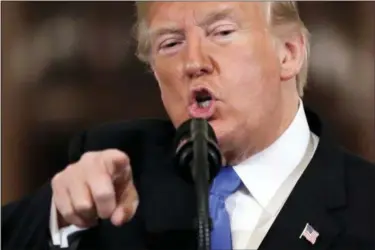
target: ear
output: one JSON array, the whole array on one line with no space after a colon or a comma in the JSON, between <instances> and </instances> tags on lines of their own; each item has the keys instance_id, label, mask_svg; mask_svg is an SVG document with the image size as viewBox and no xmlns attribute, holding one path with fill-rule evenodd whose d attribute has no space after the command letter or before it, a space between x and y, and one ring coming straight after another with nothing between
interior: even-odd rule
<instances>
[{"instance_id":1,"label":"ear","mask_svg":"<svg viewBox=\"0 0 375 250\"><path fill-rule=\"evenodd\" d=\"M151 69L153 74L160 88L160 79L156 71L152 68Z\"/></svg>"},{"instance_id":2,"label":"ear","mask_svg":"<svg viewBox=\"0 0 375 250\"><path fill-rule=\"evenodd\" d=\"M152 73L154 76L157 82L159 83L159 78L154 66L152 62L151 62L147 65L149 73Z\"/></svg>"},{"instance_id":3,"label":"ear","mask_svg":"<svg viewBox=\"0 0 375 250\"><path fill-rule=\"evenodd\" d=\"M162 95L160 80L159 76L157 72L152 64L148 65L150 66L149 68L152 73L153 74L158 85L161 93Z\"/></svg>"},{"instance_id":4,"label":"ear","mask_svg":"<svg viewBox=\"0 0 375 250\"><path fill-rule=\"evenodd\" d=\"M279 51L281 71L281 75L280 76L282 81L286 81L291 79L297 75L300 71L302 67L303 62L305 58L305 54L304 50L305 40L301 33L292 33L292 35L286 36L280 39L281 45L280 43Z\"/></svg>"}]
</instances>

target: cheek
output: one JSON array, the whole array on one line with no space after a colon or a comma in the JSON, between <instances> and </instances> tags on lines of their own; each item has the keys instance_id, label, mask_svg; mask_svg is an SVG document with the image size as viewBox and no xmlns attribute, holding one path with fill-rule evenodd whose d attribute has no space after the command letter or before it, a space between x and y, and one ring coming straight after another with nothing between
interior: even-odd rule
<instances>
[{"instance_id":1,"label":"cheek","mask_svg":"<svg viewBox=\"0 0 375 250\"><path fill-rule=\"evenodd\" d=\"M175 99L178 99L181 95L181 93L179 93L180 87L178 84L179 82L176 75L169 69L160 68L156 68L155 71L155 76L158 83L161 94L162 99L164 104L167 104Z\"/></svg>"},{"instance_id":2,"label":"cheek","mask_svg":"<svg viewBox=\"0 0 375 250\"><path fill-rule=\"evenodd\" d=\"M267 93L278 87L278 79L279 79L276 68L272 69L272 66L269 64L262 63L262 59L258 60L254 56L249 53L250 55L243 54L239 61L237 59L236 65L232 65L227 69L229 69L224 81L224 85L232 85L226 89L227 93L233 95L232 98L240 98L241 102L247 103L252 102L256 102L265 97Z\"/></svg>"},{"instance_id":3,"label":"cheek","mask_svg":"<svg viewBox=\"0 0 375 250\"><path fill-rule=\"evenodd\" d=\"M255 39L248 42L246 45L242 46L243 50L236 52L231 53L233 54L237 54L236 59L237 60L233 60L232 68L233 74L240 81L246 79L255 85L260 84L269 80L274 79L279 79L279 75L278 62L275 52L271 46L263 43L262 45L261 41L265 39Z\"/></svg>"},{"instance_id":4,"label":"cheek","mask_svg":"<svg viewBox=\"0 0 375 250\"><path fill-rule=\"evenodd\" d=\"M165 109L168 115L176 127L178 126L189 117L188 116L186 105L186 91L182 83L172 74L162 74L158 73L158 80L161 96L162 101Z\"/></svg>"},{"instance_id":5,"label":"cheek","mask_svg":"<svg viewBox=\"0 0 375 250\"><path fill-rule=\"evenodd\" d=\"M228 101L229 108L239 111L232 114L244 115L244 109L248 116L251 111L255 117L258 112L263 112L276 98L280 85L280 81L278 61L273 47L260 42L265 39L248 40L235 48L235 45L226 55L221 58L222 65L224 65L222 70L223 94L225 94Z\"/></svg>"},{"instance_id":6,"label":"cheek","mask_svg":"<svg viewBox=\"0 0 375 250\"><path fill-rule=\"evenodd\" d=\"M181 101L181 93L179 93L178 88L177 89L174 85L165 83L166 82L162 82L158 84L160 85L159 86L161 94L161 98L164 105L168 112L173 111L173 109L175 109L179 108Z\"/></svg>"}]
</instances>

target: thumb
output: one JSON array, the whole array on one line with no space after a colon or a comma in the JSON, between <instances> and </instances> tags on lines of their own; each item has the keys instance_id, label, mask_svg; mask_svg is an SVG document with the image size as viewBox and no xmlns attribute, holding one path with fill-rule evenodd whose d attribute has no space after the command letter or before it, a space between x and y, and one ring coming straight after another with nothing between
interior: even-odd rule
<instances>
[{"instance_id":1,"label":"thumb","mask_svg":"<svg viewBox=\"0 0 375 250\"><path fill-rule=\"evenodd\" d=\"M139 202L139 198L137 192L135 188L132 180L129 180L125 189L121 192L121 190L117 190L121 193L118 199L117 205L111 217L111 221L115 226L119 226L131 220L134 216L138 207Z\"/></svg>"}]
</instances>

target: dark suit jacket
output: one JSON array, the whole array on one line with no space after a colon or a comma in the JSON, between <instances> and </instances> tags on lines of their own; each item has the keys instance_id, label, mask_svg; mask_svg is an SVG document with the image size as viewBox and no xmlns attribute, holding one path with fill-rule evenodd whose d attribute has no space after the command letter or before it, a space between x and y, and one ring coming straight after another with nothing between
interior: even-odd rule
<instances>
[{"instance_id":1,"label":"dark suit jacket","mask_svg":"<svg viewBox=\"0 0 375 250\"><path fill-rule=\"evenodd\" d=\"M70 161L77 161L84 152L112 148L116 148L127 152L131 159L135 184L140 196L140 205L133 220L119 228L112 226L108 220L102 220L97 227L81 233L78 249L105 249L109 250L144 249L194 249L196 244L193 220L195 216L195 200L192 186L180 177L173 164L173 139L175 130L169 121L144 119L136 121L104 125L85 132L74 140L70 149ZM259 248L261 250L288 250L293 249L306 250L310 249L323 250L375 250L375 166L347 152L334 143L333 139L314 114L306 111L311 130L321 138L315 155L298 182ZM3 207L2 214L2 246L10 250L31 249L47 249L50 241L49 224L51 197L50 183L48 183L36 193L22 200ZM299 237L306 224L310 223L320 234L315 245L311 245L308 241Z\"/></svg>"}]
</instances>

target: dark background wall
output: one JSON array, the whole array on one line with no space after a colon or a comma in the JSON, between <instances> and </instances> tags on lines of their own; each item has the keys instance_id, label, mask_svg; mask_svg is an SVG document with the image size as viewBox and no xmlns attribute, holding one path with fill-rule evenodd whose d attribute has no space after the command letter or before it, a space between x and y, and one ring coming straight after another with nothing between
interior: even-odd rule
<instances>
[{"instance_id":1,"label":"dark background wall","mask_svg":"<svg viewBox=\"0 0 375 250\"><path fill-rule=\"evenodd\" d=\"M129 32L134 21L133 2L1 2L2 21L1 26L2 48L2 97L2 204L6 203L32 192L65 166L67 161L67 145L72 135L88 127L104 122L150 116L165 116L155 81L144 65L134 57L135 44ZM301 15L312 34L309 84L304 101L329 120L344 147L375 163L374 100L374 2L299 2Z\"/></svg>"}]
</instances>

